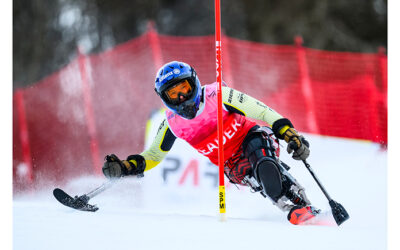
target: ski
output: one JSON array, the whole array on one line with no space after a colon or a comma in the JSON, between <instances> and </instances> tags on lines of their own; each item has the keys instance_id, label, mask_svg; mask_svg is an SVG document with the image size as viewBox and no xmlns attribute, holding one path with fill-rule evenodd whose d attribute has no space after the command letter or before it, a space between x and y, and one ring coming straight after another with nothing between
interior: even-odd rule
<instances>
[{"instance_id":1,"label":"ski","mask_svg":"<svg viewBox=\"0 0 400 250\"><path fill-rule=\"evenodd\" d=\"M311 225L332 226L336 226L336 224L334 220L333 219L331 212L320 212L322 211L311 206L302 207L298 206L296 206L289 212L288 217L289 222L294 225Z\"/></svg>"},{"instance_id":2,"label":"ski","mask_svg":"<svg viewBox=\"0 0 400 250\"><path fill-rule=\"evenodd\" d=\"M95 205L88 204L90 197L86 195L72 197L62 190L58 188L57 188L53 190L53 194L56 199L62 204L68 207L82 211L96 212L99 208Z\"/></svg>"},{"instance_id":3,"label":"ski","mask_svg":"<svg viewBox=\"0 0 400 250\"><path fill-rule=\"evenodd\" d=\"M54 197L62 204L71 208L83 211L96 212L99 208L95 205L88 204L88 201L92 198L103 192L113 185L116 181L117 180L109 180L93 190L87 193L80 196L76 196L73 198L61 189L57 188L54 189L53 192Z\"/></svg>"}]
</instances>

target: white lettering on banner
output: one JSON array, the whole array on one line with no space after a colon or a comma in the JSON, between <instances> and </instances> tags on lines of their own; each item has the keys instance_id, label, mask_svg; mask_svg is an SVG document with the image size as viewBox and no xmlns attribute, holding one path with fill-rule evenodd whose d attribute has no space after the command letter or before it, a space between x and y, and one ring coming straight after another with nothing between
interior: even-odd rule
<instances>
[{"instance_id":1,"label":"white lettering on banner","mask_svg":"<svg viewBox=\"0 0 400 250\"><path fill-rule=\"evenodd\" d=\"M234 133L231 129L227 129L229 130L225 131L225 136L229 137L227 138L230 139L234 136L235 132Z\"/></svg>"},{"instance_id":2,"label":"white lettering on banner","mask_svg":"<svg viewBox=\"0 0 400 250\"><path fill-rule=\"evenodd\" d=\"M235 133L238 129L236 128L241 126L240 122L239 124L235 119L234 122L231 124L233 129L234 129Z\"/></svg>"},{"instance_id":3,"label":"white lettering on banner","mask_svg":"<svg viewBox=\"0 0 400 250\"><path fill-rule=\"evenodd\" d=\"M231 139L232 139L238 130L238 126L239 127L242 125L235 120L234 119L229 128L227 128L224 132L223 141L223 145L225 145L227 141L227 137L229 141ZM211 142L206 145L206 149L200 149L198 150L201 154L206 155L208 155L213 152L214 149L218 149L218 139L215 139L214 142Z\"/></svg>"},{"instance_id":4,"label":"white lettering on banner","mask_svg":"<svg viewBox=\"0 0 400 250\"><path fill-rule=\"evenodd\" d=\"M218 146L212 143L208 143L210 144L207 144L207 148L209 152L211 152L215 149L218 149ZM216 144L218 144L217 142Z\"/></svg>"}]
</instances>

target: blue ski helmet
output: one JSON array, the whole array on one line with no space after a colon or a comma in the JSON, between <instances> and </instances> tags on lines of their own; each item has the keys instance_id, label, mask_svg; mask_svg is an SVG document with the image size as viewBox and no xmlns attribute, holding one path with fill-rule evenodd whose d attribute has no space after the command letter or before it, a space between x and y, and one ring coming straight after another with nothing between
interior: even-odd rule
<instances>
[{"instance_id":1,"label":"blue ski helmet","mask_svg":"<svg viewBox=\"0 0 400 250\"><path fill-rule=\"evenodd\" d=\"M164 104L173 112L187 119L193 119L196 115L199 108L201 93L201 87L200 82L194 69L189 65L185 63L176 61L172 61L162 66L157 73L155 81L155 89L156 93L160 96ZM167 95L167 91L186 80L190 85L190 92L186 93L182 102L176 100L174 101ZM181 92L179 95L183 95Z\"/></svg>"}]
</instances>

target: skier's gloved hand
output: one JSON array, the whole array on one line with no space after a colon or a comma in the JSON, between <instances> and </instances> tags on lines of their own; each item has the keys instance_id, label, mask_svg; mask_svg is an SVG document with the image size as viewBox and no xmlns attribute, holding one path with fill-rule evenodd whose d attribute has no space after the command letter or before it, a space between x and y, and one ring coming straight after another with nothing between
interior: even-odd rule
<instances>
[{"instance_id":1,"label":"skier's gloved hand","mask_svg":"<svg viewBox=\"0 0 400 250\"><path fill-rule=\"evenodd\" d=\"M145 165L145 161L143 156L139 155L129 156L127 160L121 160L114 154L105 156L105 162L102 168L103 174L108 178L119 178L123 176L130 175L137 175L142 178Z\"/></svg>"},{"instance_id":2,"label":"skier's gloved hand","mask_svg":"<svg viewBox=\"0 0 400 250\"><path fill-rule=\"evenodd\" d=\"M130 162L125 161L121 161L115 154L106 155L104 164L102 168L103 174L108 178L118 178L123 176L128 175L132 168L129 163Z\"/></svg>"},{"instance_id":3,"label":"skier's gloved hand","mask_svg":"<svg viewBox=\"0 0 400 250\"><path fill-rule=\"evenodd\" d=\"M288 144L287 148L287 152L290 154L293 152L292 158L296 160L305 160L309 157L310 151L309 147L309 143L303 136L299 135L295 129L290 127L282 134L284 139Z\"/></svg>"},{"instance_id":4,"label":"skier's gloved hand","mask_svg":"<svg viewBox=\"0 0 400 250\"><path fill-rule=\"evenodd\" d=\"M290 121L286 118L282 118L275 121L272 125L272 129L276 137L280 139L284 139L288 144L287 151L290 155L293 151L292 157L297 160L306 160L310 153L308 140L307 142L304 137L299 135Z\"/></svg>"}]
</instances>

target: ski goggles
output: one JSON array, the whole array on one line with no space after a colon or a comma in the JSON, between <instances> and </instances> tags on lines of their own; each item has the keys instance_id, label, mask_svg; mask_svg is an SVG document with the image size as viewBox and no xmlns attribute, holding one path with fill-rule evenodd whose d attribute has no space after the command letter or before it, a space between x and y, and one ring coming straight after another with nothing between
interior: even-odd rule
<instances>
[{"instance_id":1,"label":"ski goggles","mask_svg":"<svg viewBox=\"0 0 400 250\"><path fill-rule=\"evenodd\" d=\"M192 94L193 90L192 86L191 85L188 81L189 80L184 80L180 82L165 90L165 95L172 104L178 104L190 98Z\"/></svg>"}]
</instances>

